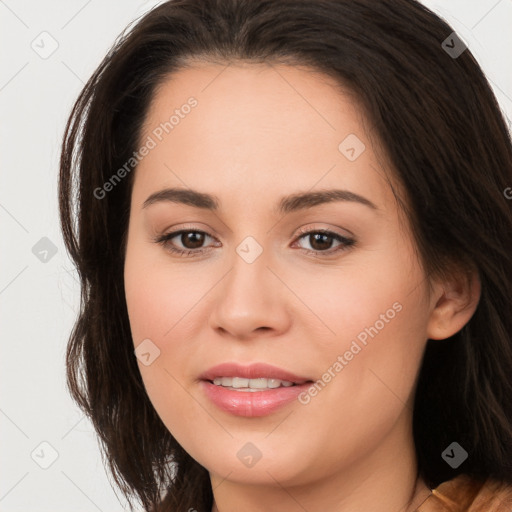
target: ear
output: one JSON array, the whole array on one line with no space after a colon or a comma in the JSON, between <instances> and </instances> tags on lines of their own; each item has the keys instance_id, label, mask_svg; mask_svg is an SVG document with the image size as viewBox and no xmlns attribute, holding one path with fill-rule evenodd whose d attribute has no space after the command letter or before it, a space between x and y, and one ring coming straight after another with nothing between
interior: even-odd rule
<instances>
[{"instance_id":1,"label":"ear","mask_svg":"<svg viewBox=\"0 0 512 512\"><path fill-rule=\"evenodd\" d=\"M441 340L448 338L461 330L469 322L477 307L481 292L481 283L476 269L464 270L459 268L443 279L433 283L433 292L431 296L432 309L427 328L427 335L429 339Z\"/></svg>"}]
</instances>

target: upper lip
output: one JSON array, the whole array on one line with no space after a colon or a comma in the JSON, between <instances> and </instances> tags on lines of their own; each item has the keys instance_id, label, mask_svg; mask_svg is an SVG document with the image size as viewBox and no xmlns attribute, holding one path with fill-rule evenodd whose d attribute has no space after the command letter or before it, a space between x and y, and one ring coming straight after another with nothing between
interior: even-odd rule
<instances>
[{"instance_id":1,"label":"upper lip","mask_svg":"<svg viewBox=\"0 0 512 512\"><path fill-rule=\"evenodd\" d=\"M263 363L255 363L248 365L243 365L231 362L226 362L212 367L201 374L199 378L202 380L212 381L218 377L239 377L251 379L262 378L269 378L292 382L296 384L301 384L312 380L306 377L299 376L278 367Z\"/></svg>"}]
</instances>

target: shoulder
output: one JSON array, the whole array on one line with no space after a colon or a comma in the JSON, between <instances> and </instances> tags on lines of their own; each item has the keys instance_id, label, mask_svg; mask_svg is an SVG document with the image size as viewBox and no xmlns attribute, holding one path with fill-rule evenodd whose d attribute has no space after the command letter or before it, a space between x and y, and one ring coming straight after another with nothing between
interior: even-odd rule
<instances>
[{"instance_id":1,"label":"shoulder","mask_svg":"<svg viewBox=\"0 0 512 512\"><path fill-rule=\"evenodd\" d=\"M512 483L503 482L489 478L484 481L476 479L467 475L459 475L454 479L444 482L431 491L432 493L417 510L417 512L510 512L512 509Z\"/></svg>"}]
</instances>

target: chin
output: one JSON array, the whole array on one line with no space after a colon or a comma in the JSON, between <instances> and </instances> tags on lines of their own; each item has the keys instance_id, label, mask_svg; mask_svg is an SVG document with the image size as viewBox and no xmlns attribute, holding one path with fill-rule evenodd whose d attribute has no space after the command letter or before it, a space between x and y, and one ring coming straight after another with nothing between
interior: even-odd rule
<instances>
[{"instance_id":1,"label":"chin","mask_svg":"<svg viewBox=\"0 0 512 512\"><path fill-rule=\"evenodd\" d=\"M285 439L276 437L273 443L264 439L249 442L250 436L243 436L239 439L232 439L220 444L217 439L210 442L217 448L207 453L204 450L205 442L186 449L196 460L212 474L222 479L226 479L233 482L257 485L277 485L276 481L283 485L300 485L311 479L311 469L313 461L304 456L312 451L306 447L298 448L303 443L293 441L288 437L288 450L285 446Z\"/></svg>"}]
</instances>

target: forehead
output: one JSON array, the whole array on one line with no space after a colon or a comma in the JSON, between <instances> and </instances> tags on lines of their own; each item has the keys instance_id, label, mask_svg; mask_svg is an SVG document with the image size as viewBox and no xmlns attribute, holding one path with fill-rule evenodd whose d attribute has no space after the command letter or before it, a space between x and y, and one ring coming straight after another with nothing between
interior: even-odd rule
<instances>
[{"instance_id":1,"label":"forehead","mask_svg":"<svg viewBox=\"0 0 512 512\"><path fill-rule=\"evenodd\" d=\"M344 88L330 77L310 68L289 66L276 64L230 63L224 65L191 61L186 68L176 71L160 84L156 90L146 117L145 132L150 132L154 125L168 120L174 109L179 109L191 97L197 98L198 104L193 119L186 124L193 124L197 120L196 131L210 121L215 121L220 128L209 136L224 134L242 139L249 133L255 135L271 132L281 140L290 139L292 135L307 135L311 138L325 138L328 134L332 135L338 130L340 122L361 132L364 119L355 94ZM282 128L292 126L297 129L292 132L284 132Z\"/></svg>"},{"instance_id":2,"label":"forehead","mask_svg":"<svg viewBox=\"0 0 512 512\"><path fill-rule=\"evenodd\" d=\"M142 141L152 138L155 146L139 164L136 175L136 185L147 189L161 185L179 184L216 192L221 184L226 192L232 191L239 195L254 193L259 190L269 194L274 189L291 192L295 190L344 186L358 193L382 195L383 172L374 149L375 137L369 138L370 124L364 115L355 95L324 74L307 68L272 64L216 64L197 62L170 75L156 90L146 117L141 136ZM346 149L355 149L357 159L347 158L355 153L347 154Z\"/></svg>"}]
</instances>

